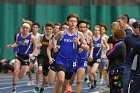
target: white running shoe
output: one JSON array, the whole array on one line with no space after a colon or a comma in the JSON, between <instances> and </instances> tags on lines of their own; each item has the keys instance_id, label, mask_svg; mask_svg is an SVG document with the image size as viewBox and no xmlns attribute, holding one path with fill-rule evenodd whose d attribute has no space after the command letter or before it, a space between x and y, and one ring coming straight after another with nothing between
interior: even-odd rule
<instances>
[{"instance_id":1,"label":"white running shoe","mask_svg":"<svg viewBox=\"0 0 140 93\"><path fill-rule=\"evenodd\" d=\"M30 80L27 84L27 86L31 86L35 85L33 80L32 83Z\"/></svg>"}]
</instances>

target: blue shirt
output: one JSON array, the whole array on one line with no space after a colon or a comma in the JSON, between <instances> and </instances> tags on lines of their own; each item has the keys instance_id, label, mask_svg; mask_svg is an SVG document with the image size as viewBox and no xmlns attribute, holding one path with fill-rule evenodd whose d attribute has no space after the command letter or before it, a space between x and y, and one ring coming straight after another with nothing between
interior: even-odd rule
<instances>
[{"instance_id":1,"label":"blue shirt","mask_svg":"<svg viewBox=\"0 0 140 93\"><path fill-rule=\"evenodd\" d=\"M94 50L93 53L93 58L98 59L102 58L101 57L102 45L101 46L102 39L101 35L100 38L97 40L96 41L93 39Z\"/></svg>"},{"instance_id":2,"label":"blue shirt","mask_svg":"<svg viewBox=\"0 0 140 93\"><path fill-rule=\"evenodd\" d=\"M17 53L18 51L19 54L26 55L27 56L33 52L33 44L30 42L31 38L31 34L29 34L27 38L23 39L25 38L22 38L21 33L19 33L18 40L19 44Z\"/></svg>"},{"instance_id":3,"label":"blue shirt","mask_svg":"<svg viewBox=\"0 0 140 93\"><path fill-rule=\"evenodd\" d=\"M66 59L77 59L78 55L78 46L75 42L74 44L73 38L78 37L78 32L76 31L73 36L69 36L67 33L67 30L66 32L65 30L64 35L61 41L60 42L60 48L58 56L60 56Z\"/></svg>"},{"instance_id":4,"label":"blue shirt","mask_svg":"<svg viewBox=\"0 0 140 93\"><path fill-rule=\"evenodd\" d=\"M84 50L80 53L78 53L78 59L87 60L88 58L88 51L83 49ZM85 41L87 41L87 36L85 36ZM78 47L81 48L81 46Z\"/></svg>"}]
</instances>

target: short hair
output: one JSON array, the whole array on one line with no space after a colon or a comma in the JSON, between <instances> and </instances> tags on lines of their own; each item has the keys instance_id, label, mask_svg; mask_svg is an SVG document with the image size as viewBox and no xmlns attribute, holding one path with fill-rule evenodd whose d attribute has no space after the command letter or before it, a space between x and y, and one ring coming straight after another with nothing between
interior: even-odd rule
<instances>
[{"instance_id":1,"label":"short hair","mask_svg":"<svg viewBox=\"0 0 140 93\"><path fill-rule=\"evenodd\" d=\"M126 37L126 33L123 29L119 28L121 29L117 29L113 30L113 36L118 39L121 40L119 39L124 39Z\"/></svg>"},{"instance_id":2,"label":"short hair","mask_svg":"<svg viewBox=\"0 0 140 93\"><path fill-rule=\"evenodd\" d=\"M90 21L85 19L83 20L86 21L87 25L91 24L90 23Z\"/></svg>"},{"instance_id":3,"label":"short hair","mask_svg":"<svg viewBox=\"0 0 140 93\"><path fill-rule=\"evenodd\" d=\"M37 27L40 28L40 24L36 22L37 23L33 23L33 27L35 25L39 26Z\"/></svg>"},{"instance_id":4,"label":"short hair","mask_svg":"<svg viewBox=\"0 0 140 93\"><path fill-rule=\"evenodd\" d=\"M93 29L94 31L96 26L98 28L99 28L101 32L101 28L100 25L95 25Z\"/></svg>"},{"instance_id":5,"label":"short hair","mask_svg":"<svg viewBox=\"0 0 140 93\"><path fill-rule=\"evenodd\" d=\"M65 22L64 23L63 22L61 26L66 25L68 26L68 24L69 23Z\"/></svg>"},{"instance_id":6,"label":"short hair","mask_svg":"<svg viewBox=\"0 0 140 93\"><path fill-rule=\"evenodd\" d=\"M47 23L46 22L45 27L49 27L47 26L54 28L54 27L53 23Z\"/></svg>"},{"instance_id":7,"label":"short hair","mask_svg":"<svg viewBox=\"0 0 140 93\"><path fill-rule=\"evenodd\" d=\"M130 18L128 14L124 14L125 17L127 17L127 22L129 25L129 20Z\"/></svg>"},{"instance_id":8,"label":"short hair","mask_svg":"<svg viewBox=\"0 0 140 93\"><path fill-rule=\"evenodd\" d=\"M127 24L128 18L126 16L122 15L117 18L120 19L126 22Z\"/></svg>"},{"instance_id":9,"label":"short hair","mask_svg":"<svg viewBox=\"0 0 140 93\"><path fill-rule=\"evenodd\" d=\"M85 23L87 28L87 24L88 25L86 20L79 20L78 22L78 26L77 24L78 28L81 23Z\"/></svg>"},{"instance_id":10,"label":"short hair","mask_svg":"<svg viewBox=\"0 0 140 93\"><path fill-rule=\"evenodd\" d=\"M106 24L100 24L100 27L104 27L107 32L108 28Z\"/></svg>"},{"instance_id":11,"label":"short hair","mask_svg":"<svg viewBox=\"0 0 140 93\"><path fill-rule=\"evenodd\" d=\"M77 19L77 23L79 19L79 16L76 14L69 14L67 17L67 21L69 21L69 19L73 17Z\"/></svg>"},{"instance_id":12,"label":"short hair","mask_svg":"<svg viewBox=\"0 0 140 93\"><path fill-rule=\"evenodd\" d=\"M61 26L61 23L55 23L54 26L57 25L57 26Z\"/></svg>"},{"instance_id":13,"label":"short hair","mask_svg":"<svg viewBox=\"0 0 140 93\"><path fill-rule=\"evenodd\" d=\"M22 22L22 24L25 23L29 24L31 27L33 24L34 23L30 20L24 19L23 17Z\"/></svg>"}]
</instances>

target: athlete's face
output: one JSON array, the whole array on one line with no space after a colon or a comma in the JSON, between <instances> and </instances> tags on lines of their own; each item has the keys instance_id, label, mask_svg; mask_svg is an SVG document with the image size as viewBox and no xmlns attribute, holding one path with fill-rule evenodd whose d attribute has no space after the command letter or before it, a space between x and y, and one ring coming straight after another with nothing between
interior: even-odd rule
<instances>
[{"instance_id":1,"label":"athlete's face","mask_svg":"<svg viewBox=\"0 0 140 93\"><path fill-rule=\"evenodd\" d=\"M101 34L105 34L106 32L105 28L103 27L101 27Z\"/></svg>"},{"instance_id":2,"label":"athlete's face","mask_svg":"<svg viewBox=\"0 0 140 93\"><path fill-rule=\"evenodd\" d=\"M59 25L55 25L54 28L54 32L56 33L60 31L60 26Z\"/></svg>"},{"instance_id":3,"label":"athlete's face","mask_svg":"<svg viewBox=\"0 0 140 93\"><path fill-rule=\"evenodd\" d=\"M88 31L87 30L87 24L85 23L80 23L79 26L79 31L84 32Z\"/></svg>"},{"instance_id":4,"label":"athlete's face","mask_svg":"<svg viewBox=\"0 0 140 93\"><path fill-rule=\"evenodd\" d=\"M70 28L69 27L68 25L67 25L63 25L61 28L62 31Z\"/></svg>"},{"instance_id":5,"label":"athlete's face","mask_svg":"<svg viewBox=\"0 0 140 93\"><path fill-rule=\"evenodd\" d=\"M77 20L78 22L77 18L73 17L71 17L68 21L69 28L76 28L77 24Z\"/></svg>"},{"instance_id":6,"label":"athlete's face","mask_svg":"<svg viewBox=\"0 0 140 93\"><path fill-rule=\"evenodd\" d=\"M32 27L33 32L35 32L35 33L39 31L39 27L37 25L33 25L33 29Z\"/></svg>"},{"instance_id":7,"label":"athlete's face","mask_svg":"<svg viewBox=\"0 0 140 93\"><path fill-rule=\"evenodd\" d=\"M30 32L30 27L22 26L23 33L25 34Z\"/></svg>"},{"instance_id":8,"label":"athlete's face","mask_svg":"<svg viewBox=\"0 0 140 93\"><path fill-rule=\"evenodd\" d=\"M52 34L53 30L53 28L49 26L48 26L46 27L45 28L45 34Z\"/></svg>"},{"instance_id":9,"label":"athlete's face","mask_svg":"<svg viewBox=\"0 0 140 93\"><path fill-rule=\"evenodd\" d=\"M94 34L96 35L100 35L100 28L98 27L94 27Z\"/></svg>"}]
</instances>

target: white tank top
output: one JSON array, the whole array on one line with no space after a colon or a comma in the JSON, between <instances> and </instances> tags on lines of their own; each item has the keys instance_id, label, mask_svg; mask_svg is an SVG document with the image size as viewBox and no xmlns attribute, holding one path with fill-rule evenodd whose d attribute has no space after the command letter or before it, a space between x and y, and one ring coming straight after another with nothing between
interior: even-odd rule
<instances>
[{"instance_id":1,"label":"white tank top","mask_svg":"<svg viewBox=\"0 0 140 93\"><path fill-rule=\"evenodd\" d=\"M106 55L107 49L103 47L102 48L102 55L101 53L102 58L107 58ZM106 38L106 36L105 34L102 38ZM105 39L105 40L106 40L107 39Z\"/></svg>"},{"instance_id":2,"label":"white tank top","mask_svg":"<svg viewBox=\"0 0 140 93\"><path fill-rule=\"evenodd\" d=\"M37 47L40 43L40 38L41 34L39 33L36 34L38 35L34 36L35 38L36 44L37 42ZM37 49L34 54L36 56L38 56L39 52L40 54L40 49L37 48ZM32 32L31 34L33 34Z\"/></svg>"}]
</instances>

